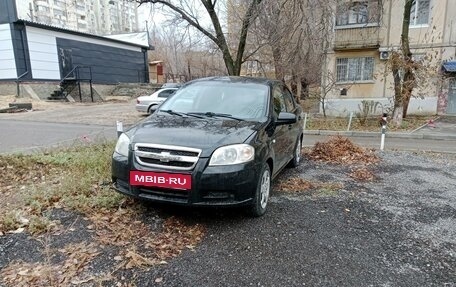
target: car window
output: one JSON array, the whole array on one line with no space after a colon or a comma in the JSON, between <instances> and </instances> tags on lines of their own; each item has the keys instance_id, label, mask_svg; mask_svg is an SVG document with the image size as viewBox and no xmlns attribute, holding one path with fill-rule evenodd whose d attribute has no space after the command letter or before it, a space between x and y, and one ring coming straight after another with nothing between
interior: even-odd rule
<instances>
[{"instance_id":1,"label":"car window","mask_svg":"<svg viewBox=\"0 0 456 287\"><path fill-rule=\"evenodd\" d=\"M273 89L273 99L274 103L273 104L274 109L274 113L277 117L280 112L286 112L285 102L284 99L282 89L280 86L275 86Z\"/></svg>"},{"instance_id":2,"label":"car window","mask_svg":"<svg viewBox=\"0 0 456 287\"><path fill-rule=\"evenodd\" d=\"M165 90L161 92L160 92L157 97L162 98L166 98L173 94L176 91L174 90Z\"/></svg>"},{"instance_id":3,"label":"car window","mask_svg":"<svg viewBox=\"0 0 456 287\"><path fill-rule=\"evenodd\" d=\"M295 105L292 94L291 93L287 88L284 88L284 94L283 92L284 100L287 112L293 112L295 108Z\"/></svg>"}]
</instances>

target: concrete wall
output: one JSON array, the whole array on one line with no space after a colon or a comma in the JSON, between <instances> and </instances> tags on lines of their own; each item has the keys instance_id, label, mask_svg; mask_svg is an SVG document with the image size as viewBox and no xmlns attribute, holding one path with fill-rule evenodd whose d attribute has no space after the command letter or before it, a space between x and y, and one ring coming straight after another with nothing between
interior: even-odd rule
<instances>
[{"instance_id":1,"label":"concrete wall","mask_svg":"<svg viewBox=\"0 0 456 287\"><path fill-rule=\"evenodd\" d=\"M146 83L138 84L121 84L117 85L95 84L93 86L95 98L102 99L104 100L107 97L129 97L134 98L141 95L148 95L152 93L160 87L160 85ZM22 82L20 85L20 91L21 97L26 97L45 100L49 97L54 90L58 89L59 81L53 82ZM16 82L0 82L0 96L7 95L16 95ZM90 97L90 90L87 83L82 83L81 87L84 94L83 97L87 98ZM72 94L72 95L77 102L79 100L79 96L77 93L77 89L76 87Z\"/></svg>"},{"instance_id":2,"label":"concrete wall","mask_svg":"<svg viewBox=\"0 0 456 287\"><path fill-rule=\"evenodd\" d=\"M325 104L326 115L331 116L347 116L351 112L356 113L361 111L361 101L364 99L328 99ZM431 115L436 114L437 108L438 97L428 97L423 99L419 98L412 98L409 104L408 112L409 114L426 115ZM377 102L379 103L376 110L375 114L379 115L390 110L392 106L392 100L388 98L371 98L366 100ZM322 113L322 108L320 105L320 113Z\"/></svg>"}]
</instances>

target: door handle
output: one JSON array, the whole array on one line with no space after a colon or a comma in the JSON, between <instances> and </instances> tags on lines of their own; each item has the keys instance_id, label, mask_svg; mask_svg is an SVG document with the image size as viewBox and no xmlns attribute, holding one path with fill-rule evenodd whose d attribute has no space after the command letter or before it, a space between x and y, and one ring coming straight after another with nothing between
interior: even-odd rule
<instances>
[{"instance_id":1,"label":"door handle","mask_svg":"<svg viewBox=\"0 0 456 287\"><path fill-rule=\"evenodd\" d=\"M292 129L292 125L288 125L288 129L291 130Z\"/></svg>"}]
</instances>

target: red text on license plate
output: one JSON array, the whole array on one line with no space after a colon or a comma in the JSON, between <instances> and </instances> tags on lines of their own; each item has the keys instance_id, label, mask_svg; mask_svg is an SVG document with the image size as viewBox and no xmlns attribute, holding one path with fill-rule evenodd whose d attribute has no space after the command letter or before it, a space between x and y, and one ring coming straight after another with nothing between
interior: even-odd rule
<instances>
[{"instance_id":1,"label":"red text on license plate","mask_svg":"<svg viewBox=\"0 0 456 287\"><path fill-rule=\"evenodd\" d=\"M141 186L158 187L174 189L178 189L191 190L191 174L176 174L168 173L150 172L134 171L130 171L130 185L135 186Z\"/></svg>"}]
</instances>

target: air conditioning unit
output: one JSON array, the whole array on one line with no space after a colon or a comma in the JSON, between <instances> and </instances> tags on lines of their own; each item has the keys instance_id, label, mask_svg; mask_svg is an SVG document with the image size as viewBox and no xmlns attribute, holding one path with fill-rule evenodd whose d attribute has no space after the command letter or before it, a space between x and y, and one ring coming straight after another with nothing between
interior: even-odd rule
<instances>
[{"instance_id":1,"label":"air conditioning unit","mask_svg":"<svg viewBox=\"0 0 456 287\"><path fill-rule=\"evenodd\" d=\"M388 60L390 58L392 49L388 47L380 47L379 50L379 56L380 60Z\"/></svg>"},{"instance_id":2,"label":"air conditioning unit","mask_svg":"<svg viewBox=\"0 0 456 287\"><path fill-rule=\"evenodd\" d=\"M379 58L380 56L380 60L388 60L390 57L390 51L380 51Z\"/></svg>"}]
</instances>

